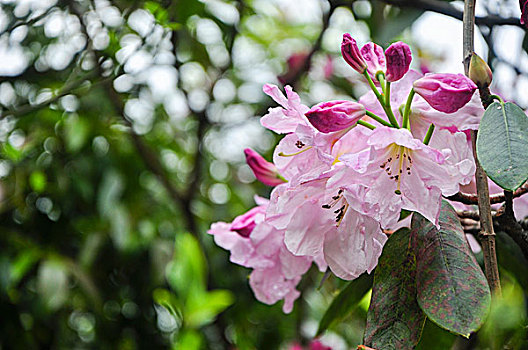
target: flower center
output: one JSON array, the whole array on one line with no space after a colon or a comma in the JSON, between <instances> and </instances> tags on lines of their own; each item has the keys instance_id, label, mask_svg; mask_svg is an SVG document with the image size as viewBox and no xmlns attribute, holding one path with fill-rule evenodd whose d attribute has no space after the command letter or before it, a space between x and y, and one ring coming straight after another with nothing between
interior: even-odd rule
<instances>
[{"instance_id":1,"label":"flower center","mask_svg":"<svg viewBox=\"0 0 528 350\"><path fill-rule=\"evenodd\" d=\"M397 146L396 144L389 154L388 158L381 164L380 163L380 168L384 169L384 170L389 178L397 183L397 188L394 192L400 196L401 192L400 188L401 184L402 176L406 174L411 176L411 172L413 161L411 157L411 150L403 146Z\"/></svg>"}]
</instances>

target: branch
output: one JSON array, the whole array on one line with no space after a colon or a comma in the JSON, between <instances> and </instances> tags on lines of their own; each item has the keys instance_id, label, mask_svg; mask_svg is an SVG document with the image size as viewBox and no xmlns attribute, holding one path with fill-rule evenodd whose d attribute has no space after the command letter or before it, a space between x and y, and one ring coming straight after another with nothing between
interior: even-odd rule
<instances>
[{"instance_id":1,"label":"branch","mask_svg":"<svg viewBox=\"0 0 528 350\"><path fill-rule=\"evenodd\" d=\"M480 218L482 247L484 258L484 266L485 274L491 290L493 294L500 296L501 290L495 244L495 235L493 225L489 196L488 179L478 159L476 151L476 146L477 130L471 130L471 140L473 147L473 154L476 165L476 170L475 174L477 190ZM465 73L467 77L469 71L469 65L474 49L475 4L476 0L466 0L464 5L463 22L463 54Z\"/></svg>"},{"instance_id":2,"label":"branch","mask_svg":"<svg viewBox=\"0 0 528 350\"><path fill-rule=\"evenodd\" d=\"M478 198L476 194L468 194L460 192L456 194L445 198L450 200L462 203L468 205L474 205L478 204ZM489 197L490 204L498 204L504 202L505 198L504 194L497 194L491 195ZM528 193L528 184L525 184L520 188L513 192L513 198L517 198L527 193Z\"/></svg>"},{"instance_id":3,"label":"branch","mask_svg":"<svg viewBox=\"0 0 528 350\"><path fill-rule=\"evenodd\" d=\"M426 11L430 11L442 14L459 20L463 20L463 12L459 10L447 2L436 0L379 0L388 4L403 8L407 7L412 8L421 9ZM475 17L475 23L478 25L484 25L489 27L497 25L514 25L523 28L518 17L513 17L505 18L494 15L489 15L482 17Z\"/></svg>"}]
</instances>

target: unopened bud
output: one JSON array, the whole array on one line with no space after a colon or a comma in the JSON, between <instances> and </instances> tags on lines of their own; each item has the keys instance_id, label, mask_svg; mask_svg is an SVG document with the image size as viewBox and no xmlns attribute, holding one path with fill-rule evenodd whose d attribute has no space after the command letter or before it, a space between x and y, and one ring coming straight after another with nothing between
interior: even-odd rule
<instances>
[{"instance_id":1,"label":"unopened bud","mask_svg":"<svg viewBox=\"0 0 528 350\"><path fill-rule=\"evenodd\" d=\"M280 175L277 170L274 164L265 160L261 155L249 148L244 150L246 161L252 170L256 178L265 185L274 186L284 183L285 181Z\"/></svg>"},{"instance_id":2,"label":"unopened bud","mask_svg":"<svg viewBox=\"0 0 528 350\"><path fill-rule=\"evenodd\" d=\"M439 111L446 113L454 113L468 103L471 99L477 87L469 78L461 74L452 74L447 73L443 74L427 74L413 83L413 87L415 92L425 99L430 106Z\"/></svg>"},{"instance_id":3,"label":"unopened bud","mask_svg":"<svg viewBox=\"0 0 528 350\"><path fill-rule=\"evenodd\" d=\"M480 88L484 88L488 87L491 83L492 79L492 72L490 68L484 60L475 53L473 53L470 63L469 72L469 78Z\"/></svg>"},{"instance_id":4,"label":"unopened bud","mask_svg":"<svg viewBox=\"0 0 528 350\"><path fill-rule=\"evenodd\" d=\"M412 60L412 56L411 51L408 45L402 42L396 42L388 47L385 53L387 63L387 68L386 79L390 82L394 82L400 80L409 70L410 64Z\"/></svg>"},{"instance_id":5,"label":"unopened bud","mask_svg":"<svg viewBox=\"0 0 528 350\"><path fill-rule=\"evenodd\" d=\"M348 32L343 35L343 40L341 46L341 52L343 57L348 64L354 69L358 72L362 74L364 73L367 67L366 63L363 57L360 52L356 42Z\"/></svg>"},{"instance_id":6,"label":"unopened bud","mask_svg":"<svg viewBox=\"0 0 528 350\"><path fill-rule=\"evenodd\" d=\"M321 103L313 107L305 114L311 124L319 131L324 133L328 133L343 130L347 128L352 127L356 124L358 120L362 118L367 114L364 106L358 103L350 101L330 101Z\"/></svg>"}]
</instances>

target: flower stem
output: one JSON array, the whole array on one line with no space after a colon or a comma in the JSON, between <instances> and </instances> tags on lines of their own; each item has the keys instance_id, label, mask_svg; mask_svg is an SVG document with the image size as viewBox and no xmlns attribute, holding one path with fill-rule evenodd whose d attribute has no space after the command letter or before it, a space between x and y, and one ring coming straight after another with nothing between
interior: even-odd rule
<instances>
[{"instance_id":1,"label":"flower stem","mask_svg":"<svg viewBox=\"0 0 528 350\"><path fill-rule=\"evenodd\" d=\"M376 128L375 126L369 123L362 120L358 120L357 124L361 125L370 129L373 130Z\"/></svg>"},{"instance_id":2,"label":"flower stem","mask_svg":"<svg viewBox=\"0 0 528 350\"><path fill-rule=\"evenodd\" d=\"M399 129L399 125L393 113L390 104L391 103L387 104L385 102L384 95L380 94L372 79L368 73L366 70L363 74L366 78L371 88L385 112L392 126ZM384 81L384 79L381 80Z\"/></svg>"},{"instance_id":3,"label":"flower stem","mask_svg":"<svg viewBox=\"0 0 528 350\"><path fill-rule=\"evenodd\" d=\"M366 69L365 72L363 74L366 78L369 84L371 89L374 93L376 95L377 99L381 101L382 96L379 92L372 79L368 73Z\"/></svg>"},{"instance_id":4,"label":"flower stem","mask_svg":"<svg viewBox=\"0 0 528 350\"><path fill-rule=\"evenodd\" d=\"M381 124L385 126L392 127L392 124L383 119L377 115L367 110L366 113L366 115L370 117Z\"/></svg>"},{"instance_id":5,"label":"flower stem","mask_svg":"<svg viewBox=\"0 0 528 350\"><path fill-rule=\"evenodd\" d=\"M492 95L489 96L492 97L492 98L497 100L502 104L504 104L504 101L500 96L492 94Z\"/></svg>"},{"instance_id":6,"label":"flower stem","mask_svg":"<svg viewBox=\"0 0 528 350\"><path fill-rule=\"evenodd\" d=\"M386 82L385 95L385 104L388 106L390 106L390 96L391 82L389 81Z\"/></svg>"},{"instance_id":7,"label":"flower stem","mask_svg":"<svg viewBox=\"0 0 528 350\"><path fill-rule=\"evenodd\" d=\"M412 88L408 96L404 111L402 123L402 128L405 128L410 130L409 120L409 116L410 114L412 101L415 94L414 88L413 90Z\"/></svg>"},{"instance_id":8,"label":"flower stem","mask_svg":"<svg viewBox=\"0 0 528 350\"><path fill-rule=\"evenodd\" d=\"M435 127L435 125L433 124L431 124L425 136L423 143L426 145L428 145L430 141L434 131Z\"/></svg>"}]
</instances>

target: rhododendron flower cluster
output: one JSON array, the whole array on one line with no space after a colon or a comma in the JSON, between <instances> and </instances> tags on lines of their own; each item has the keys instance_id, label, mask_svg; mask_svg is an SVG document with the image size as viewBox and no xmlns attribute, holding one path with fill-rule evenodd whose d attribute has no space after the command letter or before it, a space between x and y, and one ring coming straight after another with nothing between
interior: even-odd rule
<instances>
[{"instance_id":1,"label":"rhododendron flower cluster","mask_svg":"<svg viewBox=\"0 0 528 350\"><path fill-rule=\"evenodd\" d=\"M284 300L283 311L290 312L299 293L295 287L313 262L322 271L328 269L342 279L350 280L374 269L390 232L406 224L400 220L402 210L420 213L437 226L442 197L458 193L460 186L469 184L474 177L475 167L467 134L470 129L476 129L484 111L475 92L477 86L463 75L446 73L423 75L411 69L411 49L401 41L384 50L374 43L368 43L360 49L350 34L344 34L341 51L346 62L363 77L371 90L356 101L322 101L309 109L289 85L285 87L285 95L276 85L266 84L263 91L281 106L270 109L260 122L263 126L284 136L275 149L272 164L253 151L245 150L248 163L260 181L274 187L268 200L256 197L257 206L229 223L214 223L209 231L218 245L231 251L231 262L254 269L249 282L258 300L268 304Z\"/></svg>"}]
</instances>

